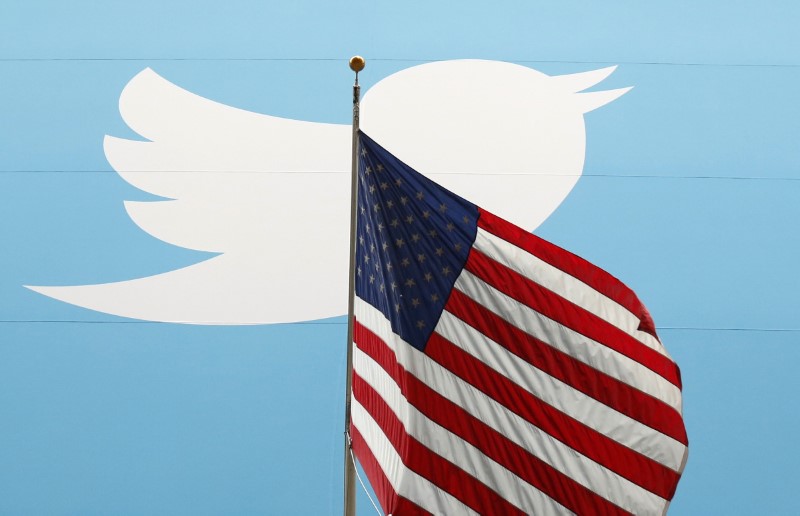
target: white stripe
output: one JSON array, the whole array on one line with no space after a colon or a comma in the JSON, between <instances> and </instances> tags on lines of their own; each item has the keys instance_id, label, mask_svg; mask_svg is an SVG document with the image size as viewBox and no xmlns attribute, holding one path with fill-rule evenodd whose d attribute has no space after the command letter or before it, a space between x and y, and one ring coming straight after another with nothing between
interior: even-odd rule
<instances>
[{"instance_id":1,"label":"white stripe","mask_svg":"<svg viewBox=\"0 0 800 516\"><path fill-rule=\"evenodd\" d=\"M375 457L395 492L399 495L413 502L424 509L435 514L472 515L478 515L476 513L446 492L440 489L429 481L407 468L403 463L399 455L379 426L359 402L353 398L351 406L351 420L362 436L367 446Z\"/></svg>"},{"instance_id":2,"label":"white stripe","mask_svg":"<svg viewBox=\"0 0 800 516\"><path fill-rule=\"evenodd\" d=\"M393 333L389 322L382 313L364 301L357 298L355 309L357 321L381 338L394 352L399 363L432 389L459 406L532 454L585 487L624 509L637 514L660 514L666 501L604 467L572 449L495 401L405 342L397 335Z\"/></svg>"},{"instance_id":3,"label":"white stripe","mask_svg":"<svg viewBox=\"0 0 800 516\"><path fill-rule=\"evenodd\" d=\"M620 304L580 280L564 272L525 250L479 227L474 247L494 260L504 265L564 298L616 326L647 346L665 356L670 357L663 345L653 336L638 329L641 319Z\"/></svg>"},{"instance_id":4,"label":"white stripe","mask_svg":"<svg viewBox=\"0 0 800 516\"><path fill-rule=\"evenodd\" d=\"M580 361L664 402L679 412L681 411L681 394L680 389L661 376L634 360L563 325L541 314L501 292L464 269L455 284L455 288L515 326L553 347Z\"/></svg>"},{"instance_id":5,"label":"white stripe","mask_svg":"<svg viewBox=\"0 0 800 516\"><path fill-rule=\"evenodd\" d=\"M640 453L678 472L686 449L682 443L602 403L535 367L487 337L468 324L448 312L444 312L435 330L439 334L466 352L509 379L549 405L619 443Z\"/></svg>"},{"instance_id":6,"label":"white stripe","mask_svg":"<svg viewBox=\"0 0 800 516\"><path fill-rule=\"evenodd\" d=\"M572 514L568 510L549 497L485 455L472 445L428 418L409 403L391 376L370 357L358 348L354 348L353 363L354 371L374 389L401 420L408 434L412 436L434 452L469 474L521 509L536 507L548 514Z\"/></svg>"}]
</instances>

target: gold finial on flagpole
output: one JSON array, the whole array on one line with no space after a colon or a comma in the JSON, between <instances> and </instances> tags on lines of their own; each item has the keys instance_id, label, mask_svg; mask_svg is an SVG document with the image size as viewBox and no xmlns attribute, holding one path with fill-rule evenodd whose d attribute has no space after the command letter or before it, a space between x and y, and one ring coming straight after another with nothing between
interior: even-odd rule
<instances>
[{"instance_id":1,"label":"gold finial on flagpole","mask_svg":"<svg viewBox=\"0 0 800 516\"><path fill-rule=\"evenodd\" d=\"M357 73L363 70L365 66L365 59L359 55L351 57L349 63L350 69Z\"/></svg>"}]
</instances>

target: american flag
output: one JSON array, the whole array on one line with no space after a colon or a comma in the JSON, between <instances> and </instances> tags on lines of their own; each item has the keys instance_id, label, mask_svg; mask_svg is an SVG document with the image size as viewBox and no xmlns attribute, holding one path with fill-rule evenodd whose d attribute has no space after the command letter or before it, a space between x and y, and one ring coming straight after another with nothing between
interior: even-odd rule
<instances>
[{"instance_id":1,"label":"american flag","mask_svg":"<svg viewBox=\"0 0 800 516\"><path fill-rule=\"evenodd\" d=\"M681 413L681 373L658 339L650 315L632 291L605 271L487 212L420 175L361 132L360 141L351 427L352 446L386 514L663 514L667 509L684 467L689 445Z\"/></svg>"}]
</instances>

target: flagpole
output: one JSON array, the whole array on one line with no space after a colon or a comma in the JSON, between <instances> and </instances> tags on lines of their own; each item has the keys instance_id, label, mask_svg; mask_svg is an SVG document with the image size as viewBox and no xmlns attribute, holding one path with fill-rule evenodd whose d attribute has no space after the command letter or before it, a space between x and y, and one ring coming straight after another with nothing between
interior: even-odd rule
<instances>
[{"instance_id":1,"label":"flagpole","mask_svg":"<svg viewBox=\"0 0 800 516\"><path fill-rule=\"evenodd\" d=\"M345 420L344 443L344 516L355 516L355 492L356 486L354 457L351 451L351 440L349 431L351 418L353 335L355 292L356 227L357 211L358 167L358 144L360 87L358 83L358 73L365 67L365 60L359 56L353 56L349 62L349 66L355 73L355 81L353 87L352 157L351 180L351 209L350 232L349 278L348 317Z\"/></svg>"}]
</instances>

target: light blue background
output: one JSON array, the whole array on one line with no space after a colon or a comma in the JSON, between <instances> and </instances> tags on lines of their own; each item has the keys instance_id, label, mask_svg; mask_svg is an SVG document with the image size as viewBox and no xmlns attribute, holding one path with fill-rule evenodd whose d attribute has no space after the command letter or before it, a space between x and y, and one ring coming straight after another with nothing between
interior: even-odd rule
<instances>
[{"instance_id":1,"label":"light blue background","mask_svg":"<svg viewBox=\"0 0 800 516\"><path fill-rule=\"evenodd\" d=\"M800 71L797 2L450 2L172 2L8 1L0 8L0 466L0 514L338 514L341 508L345 325L342 318L311 323L254 327L194 327L129 321L61 304L20 286L92 283L142 276L193 263L206 255L166 245L140 231L125 215L122 200L150 198L113 174L102 153L102 135L134 136L117 114L118 93L137 72L148 67L190 91L236 107L299 119L349 124L352 75L345 62L353 53L369 60L361 79L365 88L395 71L429 59L482 58L515 61L554 75L620 64L602 88L635 86L624 98L587 115L587 157L584 176L570 196L537 233L609 270L634 288L652 312L662 339L682 368L690 457L670 514L789 514L797 512L797 363L800 356L798 280L800 200ZM359 491L359 515L373 512Z\"/></svg>"}]
</instances>

